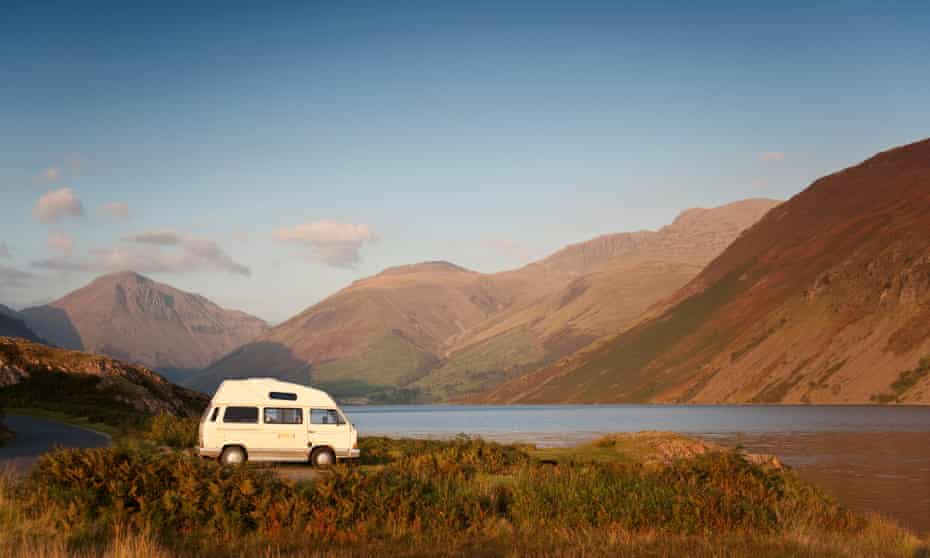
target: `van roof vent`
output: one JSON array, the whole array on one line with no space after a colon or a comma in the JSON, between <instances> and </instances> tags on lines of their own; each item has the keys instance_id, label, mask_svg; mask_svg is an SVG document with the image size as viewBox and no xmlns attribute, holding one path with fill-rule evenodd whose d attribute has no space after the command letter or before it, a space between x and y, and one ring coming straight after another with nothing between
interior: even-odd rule
<instances>
[{"instance_id":1,"label":"van roof vent","mask_svg":"<svg viewBox=\"0 0 930 558\"><path fill-rule=\"evenodd\" d=\"M297 393L281 392L269 392L269 398L271 399L291 401L297 401Z\"/></svg>"}]
</instances>

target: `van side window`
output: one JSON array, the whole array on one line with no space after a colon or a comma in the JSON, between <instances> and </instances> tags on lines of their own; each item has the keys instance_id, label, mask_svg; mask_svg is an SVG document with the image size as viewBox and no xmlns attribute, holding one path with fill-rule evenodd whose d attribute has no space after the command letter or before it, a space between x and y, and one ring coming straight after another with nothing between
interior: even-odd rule
<instances>
[{"instance_id":1,"label":"van side window","mask_svg":"<svg viewBox=\"0 0 930 558\"><path fill-rule=\"evenodd\" d=\"M210 418L210 422L215 422L218 416L219 411L220 407L215 407L212 412Z\"/></svg>"},{"instance_id":2,"label":"van side window","mask_svg":"<svg viewBox=\"0 0 930 558\"><path fill-rule=\"evenodd\" d=\"M302 409L286 408L264 408L264 424L302 424Z\"/></svg>"},{"instance_id":3,"label":"van side window","mask_svg":"<svg viewBox=\"0 0 930 558\"><path fill-rule=\"evenodd\" d=\"M311 409L311 424L326 425L337 425L344 424L344 422L337 411L330 409Z\"/></svg>"},{"instance_id":4,"label":"van side window","mask_svg":"<svg viewBox=\"0 0 930 558\"><path fill-rule=\"evenodd\" d=\"M297 401L297 393L281 392L269 392L269 398L272 399L278 400Z\"/></svg>"},{"instance_id":5,"label":"van side window","mask_svg":"<svg viewBox=\"0 0 930 558\"><path fill-rule=\"evenodd\" d=\"M228 423L258 423L258 407L227 407L224 414L223 422Z\"/></svg>"}]
</instances>

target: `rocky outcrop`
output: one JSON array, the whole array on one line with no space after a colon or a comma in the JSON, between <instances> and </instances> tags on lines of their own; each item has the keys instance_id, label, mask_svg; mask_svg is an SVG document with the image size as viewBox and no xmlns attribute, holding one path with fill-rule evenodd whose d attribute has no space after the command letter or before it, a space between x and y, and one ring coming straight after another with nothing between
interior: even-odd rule
<instances>
[{"instance_id":1,"label":"rocky outcrop","mask_svg":"<svg viewBox=\"0 0 930 558\"><path fill-rule=\"evenodd\" d=\"M55 348L18 338L0 337L0 389L26 382L38 375L53 373L94 377L99 379L94 389L106 394L114 401L127 405L141 412L150 414L165 413L182 416L193 416L200 412L207 401L203 395L174 385L158 374L142 366L130 365L102 356Z\"/></svg>"}]
</instances>

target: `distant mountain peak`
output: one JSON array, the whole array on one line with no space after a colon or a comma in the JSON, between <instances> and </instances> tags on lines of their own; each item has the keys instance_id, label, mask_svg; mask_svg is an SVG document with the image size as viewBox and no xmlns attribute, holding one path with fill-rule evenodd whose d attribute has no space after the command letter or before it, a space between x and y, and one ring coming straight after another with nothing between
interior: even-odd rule
<instances>
[{"instance_id":1,"label":"distant mountain peak","mask_svg":"<svg viewBox=\"0 0 930 558\"><path fill-rule=\"evenodd\" d=\"M131 281L142 283L156 283L152 279L137 272L129 270L124 271L115 272L97 277L92 283L120 282Z\"/></svg>"},{"instance_id":2,"label":"distant mountain peak","mask_svg":"<svg viewBox=\"0 0 930 558\"><path fill-rule=\"evenodd\" d=\"M123 271L100 276L86 285L47 305L26 309L21 313L26 322L37 334L55 344L67 348L95 352L162 370L200 369L244 343L252 340L267 330L269 325L259 319L239 311L223 309L201 295L183 291L151 279L134 271Z\"/></svg>"}]
</instances>

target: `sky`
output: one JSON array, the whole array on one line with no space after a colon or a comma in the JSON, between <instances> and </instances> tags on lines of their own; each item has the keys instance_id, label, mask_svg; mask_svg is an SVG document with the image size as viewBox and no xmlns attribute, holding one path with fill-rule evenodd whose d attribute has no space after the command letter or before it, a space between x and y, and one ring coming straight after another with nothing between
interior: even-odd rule
<instances>
[{"instance_id":1,"label":"sky","mask_svg":"<svg viewBox=\"0 0 930 558\"><path fill-rule=\"evenodd\" d=\"M789 198L823 175L857 163L881 150L930 137L930 4L923 2L678 3L666 2L174 2L4 2L0 27L0 302L16 308L49 302L104 273L128 269L278 323L356 280L393 265L443 259L484 273L517 267L563 247L601 234L661 227L686 208L715 206L749 197Z\"/></svg>"}]
</instances>

